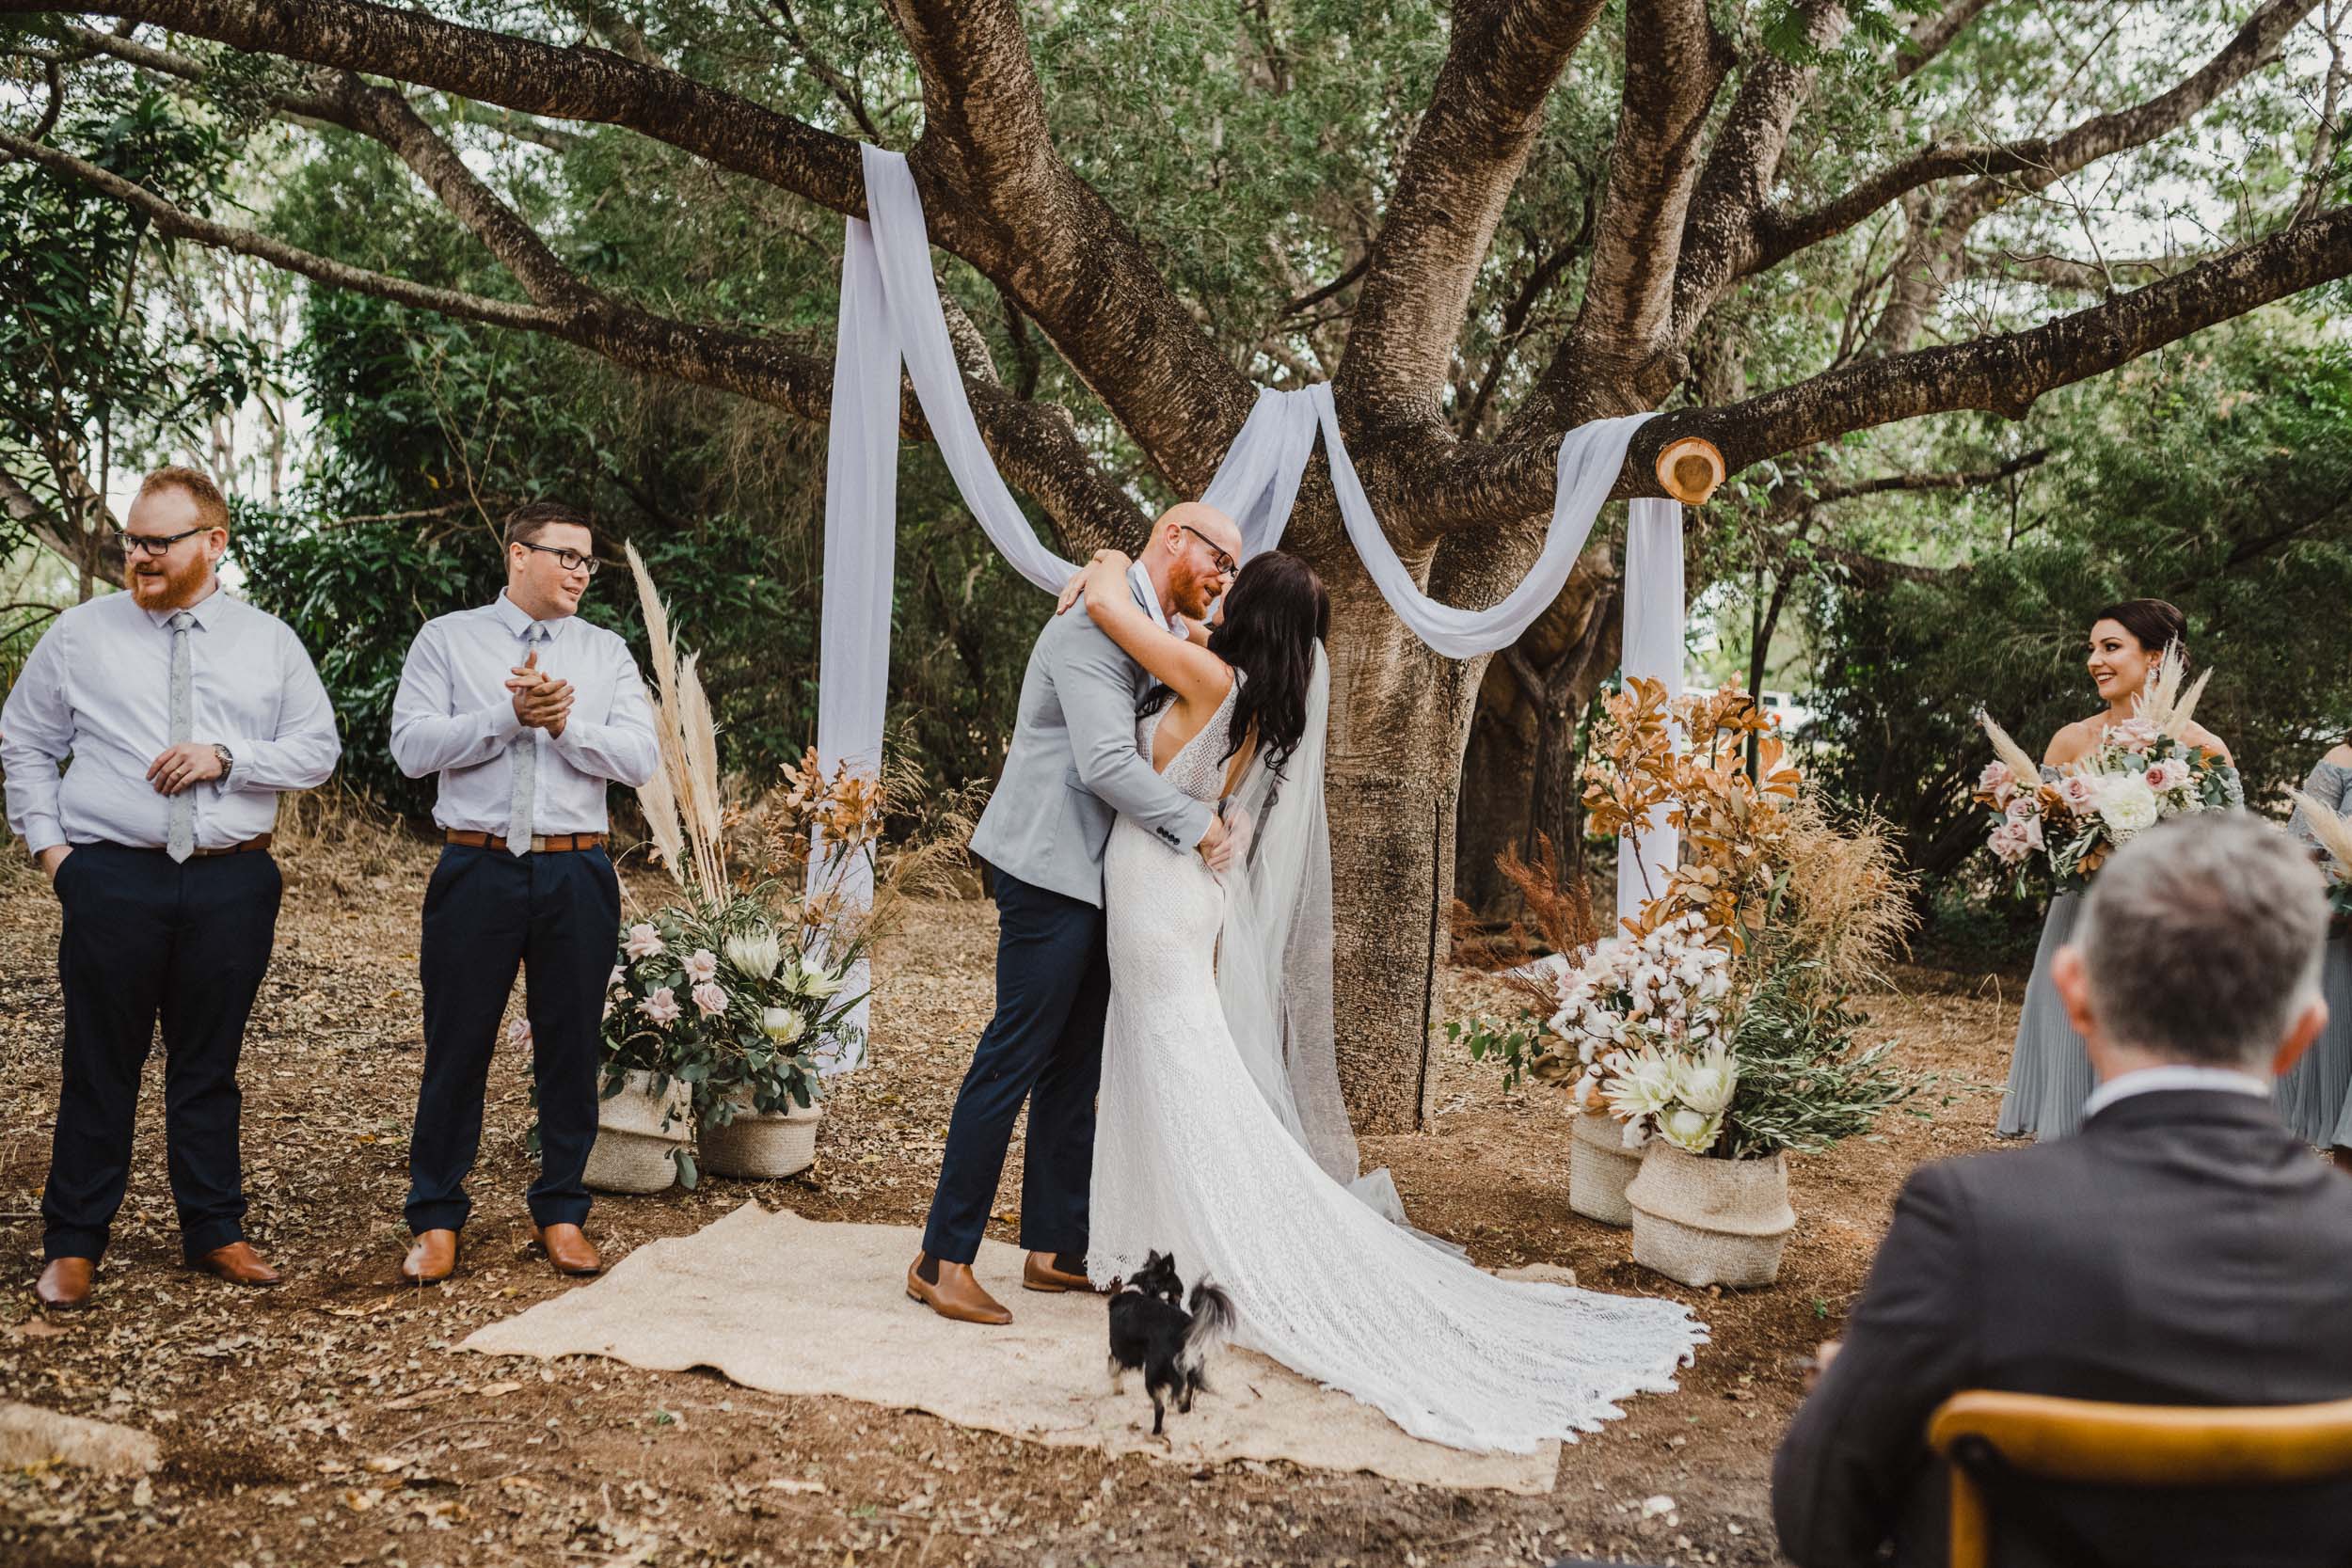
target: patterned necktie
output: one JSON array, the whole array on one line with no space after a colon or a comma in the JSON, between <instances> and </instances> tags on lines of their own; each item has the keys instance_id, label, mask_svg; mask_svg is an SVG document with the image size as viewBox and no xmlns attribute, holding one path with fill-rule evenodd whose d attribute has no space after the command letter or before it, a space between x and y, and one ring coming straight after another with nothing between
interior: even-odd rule
<instances>
[{"instance_id":1,"label":"patterned necktie","mask_svg":"<svg viewBox=\"0 0 2352 1568\"><path fill-rule=\"evenodd\" d=\"M192 690L192 654L189 632L195 617L184 610L173 613L167 622L172 633L168 694L168 740L173 747L190 742L193 731ZM170 798L167 812L167 852L175 863L185 863L195 849L194 808L195 799L192 786Z\"/></svg>"},{"instance_id":2,"label":"patterned necktie","mask_svg":"<svg viewBox=\"0 0 2352 1568\"><path fill-rule=\"evenodd\" d=\"M516 736L510 749L511 776L510 816L505 843L511 854L518 857L529 852L533 832L535 799L536 740L539 731L527 725ZM546 627L534 622L522 633L527 657L547 637Z\"/></svg>"}]
</instances>

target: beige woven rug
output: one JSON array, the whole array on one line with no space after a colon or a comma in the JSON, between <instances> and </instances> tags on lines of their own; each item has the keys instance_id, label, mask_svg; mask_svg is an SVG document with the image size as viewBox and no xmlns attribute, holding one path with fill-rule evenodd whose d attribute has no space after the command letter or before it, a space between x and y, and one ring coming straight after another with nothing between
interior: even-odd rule
<instances>
[{"instance_id":1,"label":"beige woven rug","mask_svg":"<svg viewBox=\"0 0 2352 1568\"><path fill-rule=\"evenodd\" d=\"M820 1223L748 1203L693 1235L642 1245L601 1278L474 1333L461 1349L546 1358L586 1353L667 1371L707 1366L747 1386L788 1394L842 1396L893 1408L918 1408L958 1424L1051 1444L1140 1453L1189 1466L1237 1459L1283 1460L1327 1470L1365 1471L1418 1484L1541 1494L1553 1489L1559 1444L1529 1455L1472 1454L1410 1437L1373 1407L1316 1385L1254 1354L1229 1348L1211 1361L1213 1387L1187 1416L1169 1412L1167 1443L1151 1436L1151 1406L1136 1376L1116 1399L1107 1386L1105 1304L1095 1296L1026 1292L1018 1288L1023 1254L1007 1244L986 1241L975 1266L983 1282L1013 1309L1016 1322L1003 1328L949 1323L905 1296L903 1272L920 1243L916 1231L894 1227Z\"/></svg>"}]
</instances>

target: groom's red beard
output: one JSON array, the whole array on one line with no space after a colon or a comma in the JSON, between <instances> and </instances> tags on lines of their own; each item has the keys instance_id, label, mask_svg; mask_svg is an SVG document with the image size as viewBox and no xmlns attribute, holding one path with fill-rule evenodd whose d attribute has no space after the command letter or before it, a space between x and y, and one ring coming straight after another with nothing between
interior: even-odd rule
<instances>
[{"instance_id":1,"label":"groom's red beard","mask_svg":"<svg viewBox=\"0 0 2352 1568\"><path fill-rule=\"evenodd\" d=\"M1196 620L1205 617L1217 596L1223 582L1221 576L1197 577L1183 571L1180 563L1178 572L1171 574L1170 595L1174 602L1173 607L1179 613Z\"/></svg>"}]
</instances>

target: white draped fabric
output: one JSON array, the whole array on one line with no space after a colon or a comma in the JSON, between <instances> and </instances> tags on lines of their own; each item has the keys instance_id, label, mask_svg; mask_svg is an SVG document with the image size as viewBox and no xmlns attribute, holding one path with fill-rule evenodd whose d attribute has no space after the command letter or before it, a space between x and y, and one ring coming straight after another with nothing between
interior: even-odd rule
<instances>
[{"instance_id":1,"label":"white draped fabric","mask_svg":"<svg viewBox=\"0 0 2352 1568\"><path fill-rule=\"evenodd\" d=\"M1625 597L1620 665L1626 676L1661 680L1670 698L1684 693L1685 599L1682 507L1672 500L1638 499L1630 502L1624 578ZM1678 833L1654 812L1652 823L1638 834L1638 842L1620 839L1616 906L1620 919L1635 915L1643 904L1661 892L1678 857Z\"/></svg>"},{"instance_id":2,"label":"white draped fabric","mask_svg":"<svg viewBox=\"0 0 2352 1568\"><path fill-rule=\"evenodd\" d=\"M988 454L966 398L937 292L920 198L903 155L867 145L862 150L869 218L847 220L826 483L818 750L823 767L879 768L884 721L895 555L896 472L902 366L959 492L990 540L1025 578L1052 593L1076 569L1041 543ZM1375 517L1345 450L1328 386L1286 392L1264 389L1202 499L1234 517L1252 554L1279 545L1316 440L1324 442L1344 528L1388 603L1414 633L1445 657L1466 658L1509 646L1559 595L1645 414L1597 421L1567 433L1559 449L1555 505L1544 546L1529 576L1499 604L1478 611L1444 605L1421 593ZM1635 501L1634 534L1627 569L1627 671L1667 677L1679 692L1683 601L1678 505ZM827 1073L855 1066L862 1050L823 1050ZM1672 856L1672 844L1645 834L1650 853ZM850 891L861 896L870 889L852 871ZM862 1035L867 1017L862 1006L851 1020ZM1637 642L1636 625L1659 629Z\"/></svg>"}]
</instances>

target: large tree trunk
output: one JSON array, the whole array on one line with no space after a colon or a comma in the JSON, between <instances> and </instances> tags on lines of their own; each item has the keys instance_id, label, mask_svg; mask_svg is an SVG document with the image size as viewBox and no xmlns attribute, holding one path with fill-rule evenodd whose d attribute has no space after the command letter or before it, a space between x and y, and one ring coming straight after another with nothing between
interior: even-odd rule
<instances>
[{"instance_id":1,"label":"large tree trunk","mask_svg":"<svg viewBox=\"0 0 2352 1568\"><path fill-rule=\"evenodd\" d=\"M1334 907L1339 918L1333 974L1338 1066L1349 1110L1360 1132L1418 1130L1427 1108L1430 1033L1437 1021L1454 886L1458 768L1484 659L1457 663L1436 655L1401 625L1343 541L1336 549L1308 551L1331 595L1333 684L1326 796L1330 820Z\"/></svg>"}]
</instances>

